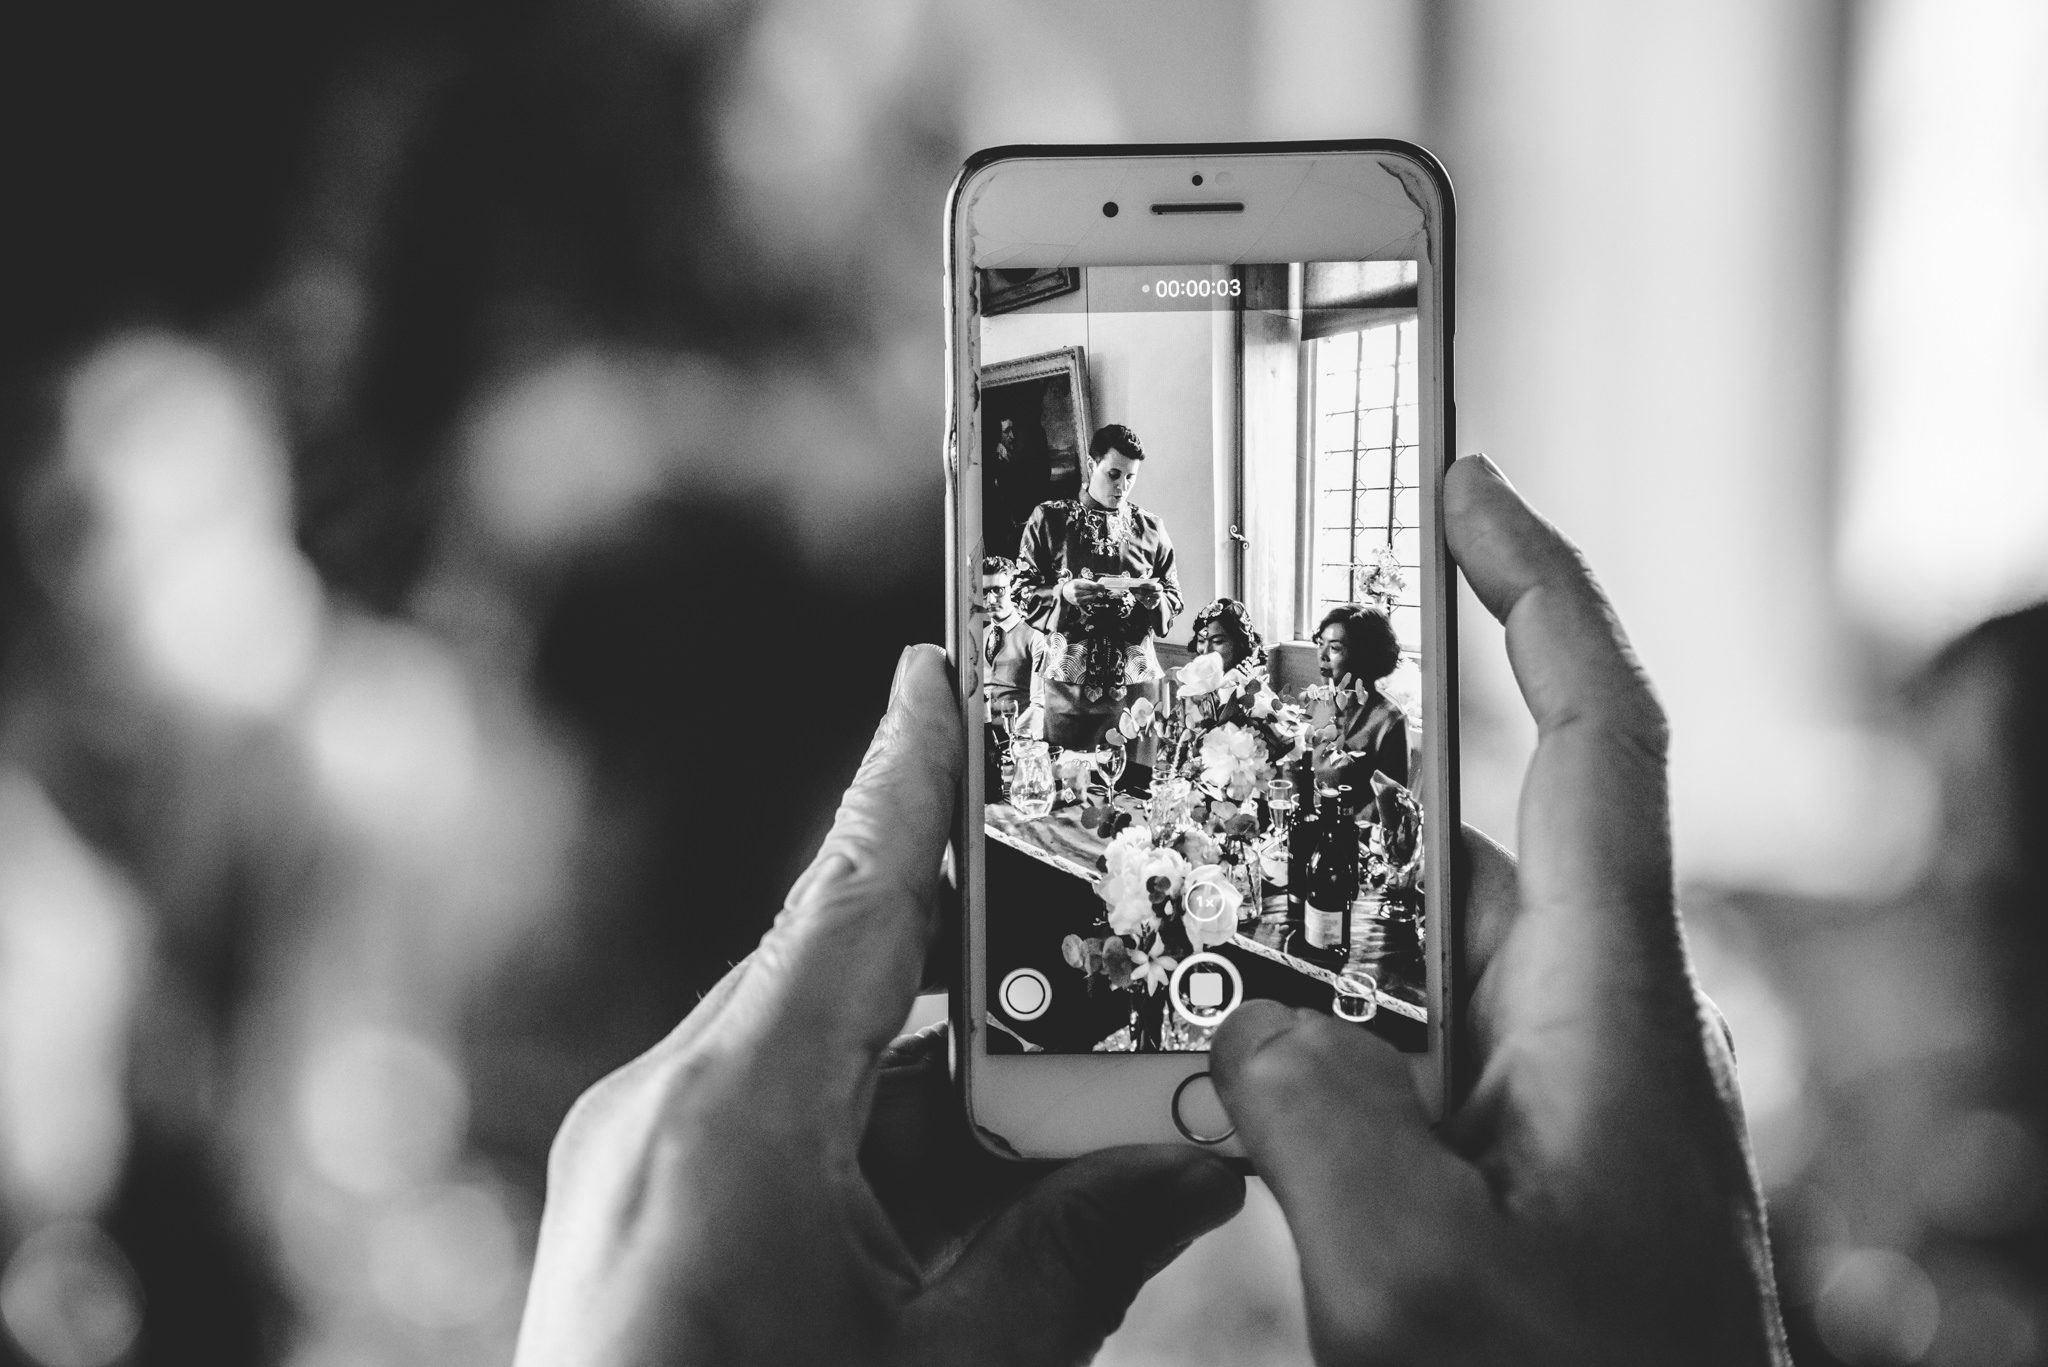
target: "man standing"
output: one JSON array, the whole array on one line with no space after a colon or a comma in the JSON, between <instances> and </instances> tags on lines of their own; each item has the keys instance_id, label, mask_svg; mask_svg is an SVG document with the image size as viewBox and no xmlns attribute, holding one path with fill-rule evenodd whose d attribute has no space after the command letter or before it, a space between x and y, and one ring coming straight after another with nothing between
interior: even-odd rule
<instances>
[{"instance_id":1,"label":"man standing","mask_svg":"<svg viewBox=\"0 0 2048 1367\"><path fill-rule=\"evenodd\" d=\"M1099 429L1090 440L1091 474L1082 498L1040 502L1024 527L1013 591L1023 617L1047 636L1040 669L1047 741L1064 748L1095 749L1133 694L1155 698L1162 673L1152 642L1168 630L1183 606L1172 542L1158 518L1141 510L1131 497L1145 454L1138 437L1127 427L1112 424Z\"/></svg>"}]
</instances>

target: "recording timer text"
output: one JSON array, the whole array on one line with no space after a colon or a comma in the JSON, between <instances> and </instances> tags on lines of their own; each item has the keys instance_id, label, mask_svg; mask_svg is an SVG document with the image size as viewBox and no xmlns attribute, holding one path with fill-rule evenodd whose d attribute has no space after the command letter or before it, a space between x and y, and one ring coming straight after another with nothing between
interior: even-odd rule
<instances>
[{"instance_id":1,"label":"recording timer text","mask_svg":"<svg viewBox=\"0 0 2048 1367\"><path fill-rule=\"evenodd\" d=\"M1140 287L1143 292L1169 298L1216 298L1237 297L1241 295L1242 283L1240 279L1233 278L1222 280L1160 280Z\"/></svg>"}]
</instances>

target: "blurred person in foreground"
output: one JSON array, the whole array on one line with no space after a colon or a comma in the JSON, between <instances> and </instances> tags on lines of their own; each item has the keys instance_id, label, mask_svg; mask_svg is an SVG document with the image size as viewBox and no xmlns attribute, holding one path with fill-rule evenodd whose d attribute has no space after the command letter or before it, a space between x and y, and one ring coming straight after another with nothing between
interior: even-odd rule
<instances>
[{"instance_id":1,"label":"blurred person in foreground","mask_svg":"<svg viewBox=\"0 0 2048 1367\"><path fill-rule=\"evenodd\" d=\"M1240 1136L1286 1213L1299 1251L1312 1346L1319 1363L1786 1363L1761 1209L1725 1035L1693 985L1674 902L1662 712L1584 561L1481 457L1451 470L1444 499L1451 547L1479 598L1498 619L1540 738L1524 789L1521 863L1467 831L1462 929L1476 984L1465 1034L1477 1081L1457 1112L1432 1129L1406 1059L1371 1035L1323 1015L1251 1001L1218 1031L1211 1066ZM921 647L903 656L888 711L830 835L761 946L659 1045L586 1092L558 1134L519 1363L1077 1362L1092 1355L1149 1276L1240 1207L1243 1179L1221 1159L1180 1145L1110 1149L1055 1167L1008 1165L976 1149L948 1086L941 1033L891 1039L917 990L939 920L939 873L962 755L961 722L940 653Z\"/></svg>"}]
</instances>

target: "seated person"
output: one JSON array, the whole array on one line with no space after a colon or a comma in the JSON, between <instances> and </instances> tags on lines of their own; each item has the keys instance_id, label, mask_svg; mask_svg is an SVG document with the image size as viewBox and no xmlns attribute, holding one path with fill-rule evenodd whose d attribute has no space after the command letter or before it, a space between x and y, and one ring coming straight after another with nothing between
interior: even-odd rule
<instances>
[{"instance_id":1,"label":"seated person","mask_svg":"<svg viewBox=\"0 0 2048 1367\"><path fill-rule=\"evenodd\" d=\"M1213 653L1219 657L1227 677L1234 671L1248 678L1264 678L1267 662L1264 644L1244 604L1230 597L1219 597L1199 612L1193 621L1191 647L1195 654Z\"/></svg>"},{"instance_id":2,"label":"seated person","mask_svg":"<svg viewBox=\"0 0 2048 1367\"><path fill-rule=\"evenodd\" d=\"M1043 634L1023 619L1010 592L1015 568L1014 562L1002 557L987 557L982 564L982 588L988 616L983 635L983 692L988 722L1000 723L1004 718L1026 712L1036 700L1036 672L1046 643Z\"/></svg>"},{"instance_id":3,"label":"seated person","mask_svg":"<svg viewBox=\"0 0 2048 1367\"><path fill-rule=\"evenodd\" d=\"M1319 786L1349 784L1349 803L1357 808L1374 799L1372 776L1377 772L1405 787L1409 784L1408 719L1400 707L1382 695L1378 686L1401 662L1399 643L1387 613L1378 607L1344 604L1326 614L1316 634L1320 673L1330 691L1314 708L1315 780Z\"/></svg>"}]
</instances>

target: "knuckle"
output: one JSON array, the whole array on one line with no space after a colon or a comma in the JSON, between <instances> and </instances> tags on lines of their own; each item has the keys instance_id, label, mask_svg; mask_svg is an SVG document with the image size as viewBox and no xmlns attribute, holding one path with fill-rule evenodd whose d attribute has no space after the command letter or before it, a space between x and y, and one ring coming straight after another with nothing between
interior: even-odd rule
<instances>
[{"instance_id":1,"label":"knuckle","mask_svg":"<svg viewBox=\"0 0 2048 1367\"><path fill-rule=\"evenodd\" d=\"M849 834L843 839L836 835L826 844L825 851L841 855L846 863L834 876L819 881L809 890L803 906L790 908L798 914L864 921L872 914L872 908L906 905L924 907L936 903L939 863L936 857L928 871L888 852L886 837L864 831Z\"/></svg>"},{"instance_id":2,"label":"knuckle","mask_svg":"<svg viewBox=\"0 0 2048 1367\"><path fill-rule=\"evenodd\" d=\"M558 1127L549 1149L548 1168L551 1185L567 1176L608 1127L609 1119L617 1111L626 1068L622 1067L592 1083L573 1102Z\"/></svg>"},{"instance_id":3,"label":"knuckle","mask_svg":"<svg viewBox=\"0 0 2048 1367\"><path fill-rule=\"evenodd\" d=\"M1263 1041L1236 1069L1239 1088L1269 1103L1282 1104L1315 1094L1325 1083L1326 1073L1318 1044L1306 1029L1297 1026Z\"/></svg>"},{"instance_id":4,"label":"knuckle","mask_svg":"<svg viewBox=\"0 0 2048 1367\"><path fill-rule=\"evenodd\" d=\"M665 1055L659 1048L638 1057L592 1083L570 1106L551 1144L548 1161L549 1183L566 1180L590 1163L614 1163L626 1155L644 1156L688 1131L690 1119L717 1090L725 1067L716 1052L694 1047Z\"/></svg>"},{"instance_id":5,"label":"knuckle","mask_svg":"<svg viewBox=\"0 0 2048 1367\"><path fill-rule=\"evenodd\" d=\"M1632 663L1630 669L1635 686L1625 694L1619 717L1622 732L1643 754L1661 761L1669 755L1671 728L1667 713L1651 682L1640 666Z\"/></svg>"}]
</instances>

